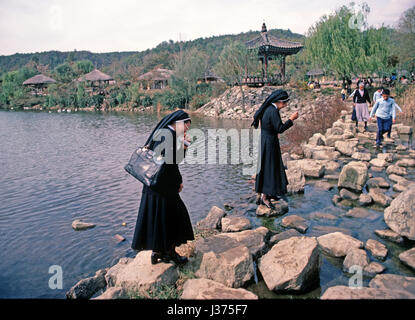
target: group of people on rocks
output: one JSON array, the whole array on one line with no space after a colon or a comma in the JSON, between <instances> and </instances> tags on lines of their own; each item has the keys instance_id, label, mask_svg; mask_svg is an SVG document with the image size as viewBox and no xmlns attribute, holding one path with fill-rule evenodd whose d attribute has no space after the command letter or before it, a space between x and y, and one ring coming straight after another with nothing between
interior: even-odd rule
<instances>
[{"instance_id":1,"label":"group of people on rocks","mask_svg":"<svg viewBox=\"0 0 415 320\"><path fill-rule=\"evenodd\" d=\"M359 122L364 122L364 130L367 131L368 127L367 123L373 118L377 121L378 131L377 130L376 146L380 147L384 138L384 134L387 133L388 138L390 138L392 125L396 120L396 111L398 109L400 113L402 110L390 94L390 90L386 88L380 87L375 91L371 100L368 89L366 87L364 81L358 82L358 87L348 98L352 98L353 104L352 120L356 122L356 127L358 127ZM343 88L342 93L342 100L345 101L345 93ZM372 105L372 101L373 99L373 106L369 114L369 106Z\"/></svg>"}]
</instances>

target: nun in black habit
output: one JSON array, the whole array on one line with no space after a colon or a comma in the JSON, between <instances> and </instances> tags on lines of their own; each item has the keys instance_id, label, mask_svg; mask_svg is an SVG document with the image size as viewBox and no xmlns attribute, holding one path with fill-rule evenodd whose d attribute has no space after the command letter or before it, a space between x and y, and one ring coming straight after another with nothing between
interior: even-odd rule
<instances>
[{"instance_id":1,"label":"nun in black habit","mask_svg":"<svg viewBox=\"0 0 415 320\"><path fill-rule=\"evenodd\" d=\"M255 114L252 124L256 129L261 124L260 148L259 152L257 172L255 186L256 192L262 195L257 204L262 204L274 210L275 206L271 203L271 199L278 199L287 193L287 187L288 183L282 159L278 135L289 129L293 125L293 121L298 118L298 112L293 113L284 124L281 119L279 110L285 107L289 99L287 92L279 89L275 91L268 97Z\"/></svg>"},{"instance_id":2,"label":"nun in black habit","mask_svg":"<svg viewBox=\"0 0 415 320\"><path fill-rule=\"evenodd\" d=\"M166 262L172 261L179 265L187 262L187 258L179 255L175 252L175 247L194 239L192 226L187 209L179 194L183 188L182 179L178 166L184 157L188 145L186 140L177 141L177 137L184 136L190 125L191 121L188 114L181 109L169 115L165 116L157 125L145 143L151 150L155 150L157 146L166 140L165 134L170 132L172 144L168 143L169 139L166 142L167 147L162 148L161 154L165 157L165 163L163 164L160 172L159 181L155 187L150 188L144 185L142 190L142 194L137 221L132 243L132 248L138 250L152 250L151 263L155 264L161 261Z\"/></svg>"}]
</instances>

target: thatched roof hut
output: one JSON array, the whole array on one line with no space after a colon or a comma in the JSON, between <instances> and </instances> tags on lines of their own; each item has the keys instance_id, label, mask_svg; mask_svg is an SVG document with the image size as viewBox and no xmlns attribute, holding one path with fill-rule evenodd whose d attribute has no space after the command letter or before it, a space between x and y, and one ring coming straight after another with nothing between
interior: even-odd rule
<instances>
[{"instance_id":1,"label":"thatched roof hut","mask_svg":"<svg viewBox=\"0 0 415 320\"><path fill-rule=\"evenodd\" d=\"M46 84L51 83L56 83L56 80L53 79L42 74L38 74L38 75L32 77L23 82L23 85L37 85L37 86Z\"/></svg>"},{"instance_id":2,"label":"thatched roof hut","mask_svg":"<svg viewBox=\"0 0 415 320\"><path fill-rule=\"evenodd\" d=\"M94 70L82 76L77 80L80 81L89 81L93 82L98 81L109 81L114 80L112 77L104 73L97 69L94 69Z\"/></svg>"},{"instance_id":3,"label":"thatched roof hut","mask_svg":"<svg viewBox=\"0 0 415 320\"><path fill-rule=\"evenodd\" d=\"M145 89L161 89L165 88L168 84L168 80L169 80L173 73L173 71L172 70L159 68L154 70L153 70L142 75L138 77L138 81L141 82L141 87Z\"/></svg>"}]
</instances>

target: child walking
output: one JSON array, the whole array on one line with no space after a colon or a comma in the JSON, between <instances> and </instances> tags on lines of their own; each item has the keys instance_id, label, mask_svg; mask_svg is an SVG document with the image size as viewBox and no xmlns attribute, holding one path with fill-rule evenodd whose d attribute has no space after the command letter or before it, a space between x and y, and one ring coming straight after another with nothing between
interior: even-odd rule
<instances>
[{"instance_id":1,"label":"child walking","mask_svg":"<svg viewBox=\"0 0 415 320\"><path fill-rule=\"evenodd\" d=\"M382 93L382 98L376 101L376 102L370 113L370 120L374 115L377 120L378 130L377 134L376 143L377 147L380 147L383 139L383 134L390 131L393 122L395 124L396 114L396 108L399 107L395 102L393 98L390 97L390 92L388 89L384 89Z\"/></svg>"}]
</instances>

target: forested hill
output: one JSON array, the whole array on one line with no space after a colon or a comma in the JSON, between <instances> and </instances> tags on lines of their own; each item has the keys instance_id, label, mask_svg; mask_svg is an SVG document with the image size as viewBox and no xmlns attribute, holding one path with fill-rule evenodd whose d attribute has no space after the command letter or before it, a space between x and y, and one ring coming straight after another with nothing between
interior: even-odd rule
<instances>
[{"instance_id":1,"label":"forested hill","mask_svg":"<svg viewBox=\"0 0 415 320\"><path fill-rule=\"evenodd\" d=\"M52 51L29 53L18 53L6 56L0 56L0 75L6 72L18 69L31 61L47 66L50 70L67 61L91 60L94 66L112 74L114 76L121 75L128 70L129 66L139 66L142 72L146 72L158 65L168 68L173 68L173 63L172 54L185 50L195 48L207 54L211 65L215 64L217 58L225 45L232 41L236 41L245 42L259 35L259 30L241 33L234 35L225 35L202 38L184 42L175 42L172 40L162 42L157 47L143 51L121 52L95 53L87 51L72 51L68 52ZM289 30L276 29L272 29L267 32L279 38L302 42L304 41L304 36L299 34L293 33Z\"/></svg>"}]
</instances>

